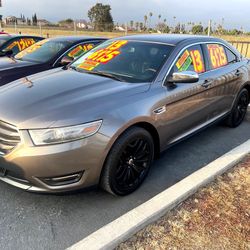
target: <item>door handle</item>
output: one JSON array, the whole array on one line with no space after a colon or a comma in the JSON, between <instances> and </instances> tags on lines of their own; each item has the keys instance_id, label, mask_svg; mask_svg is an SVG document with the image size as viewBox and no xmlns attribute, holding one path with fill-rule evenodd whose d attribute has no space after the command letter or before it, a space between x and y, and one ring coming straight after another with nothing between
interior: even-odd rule
<instances>
[{"instance_id":1,"label":"door handle","mask_svg":"<svg viewBox=\"0 0 250 250\"><path fill-rule=\"evenodd\" d=\"M202 87L206 88L210 86L213 82L213 80L208 80L208 79L204 81L201 85Z\"/></svg>"}]
</instances>

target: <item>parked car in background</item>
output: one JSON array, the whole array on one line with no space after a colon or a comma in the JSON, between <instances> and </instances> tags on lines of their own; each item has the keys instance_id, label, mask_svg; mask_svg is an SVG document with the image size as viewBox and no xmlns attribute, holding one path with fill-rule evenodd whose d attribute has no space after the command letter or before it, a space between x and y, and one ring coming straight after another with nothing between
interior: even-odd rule
<instances>
[{"instance_id":1,"label":"parked car in background","mask_svg":"<svg viewBox=\"0 0 250 250\"><path fill-rule=\"evenodd\" d=\"M27 48L39 41L44 39L45 38L37 36L21 35L16 35L4 34L0 34L0 57L5 56L13 56Z\"/></svg>"},{"instance_id":2,"label":"parked car in background","mask_svg":"<svg viewBox=\"0 0 250 250\"><path fill-rule=\"evenodd\" d=\"M19 80L0 88L0 170L1 180L26 190L40 192L61 192L83 188L94 185L99 185L108 192L117 195L126 195L136 190L142 183L148 174L152 161L165 149L209 125L223 120L227 126L236 127L242 123L248 108L250 89L250 68L249 61L241 56L237 50L221 39L200 36L172 35L139 35L119 38L107 41L86 53L68 67L51 70L29 77L25 80Z\"/></svg>"},{"instance_id":3,"label":"parked car in background","mask_svg":"<svg viewBox=\"0 0 250 250\"><path fill-rule=\"evenodd\" d=\"M71 36L67 37L63 37L47 39L41 41L24 50L13 57L10 58L6 57L0 58L0 86L20 78L50 69L66 65L74 60L80 56L87 51L91 49L98 44L107 39L101 38L90 37L82 36Z\"/></svg>"}]
</instances>

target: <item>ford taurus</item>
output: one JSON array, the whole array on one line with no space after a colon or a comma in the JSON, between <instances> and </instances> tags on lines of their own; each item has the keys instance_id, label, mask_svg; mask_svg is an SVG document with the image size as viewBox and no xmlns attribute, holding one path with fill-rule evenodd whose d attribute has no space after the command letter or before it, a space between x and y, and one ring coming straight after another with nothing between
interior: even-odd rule
<instances>
[{"instance_id":1,"label":"ford taurus","mask_svg":"<svg viewBox=\"0 0 250 250\"><path fill-rule=\"evenodd\" d=\"M67 67L48 71L15 81L0 88L0 180L29 191L44 192L63 192L98 185L110 193L117 195L126 195L137 189L147 176L152 161L161 152L177 142L215 122L222 121L228 126L235 127L241 124L245 116L249 102L250 87L249 82L249 61L241 56L239 52L225 41L211 37L175 35L140 35L119 38L107 41L88 52Z\"/></svg>"}]
</instances>

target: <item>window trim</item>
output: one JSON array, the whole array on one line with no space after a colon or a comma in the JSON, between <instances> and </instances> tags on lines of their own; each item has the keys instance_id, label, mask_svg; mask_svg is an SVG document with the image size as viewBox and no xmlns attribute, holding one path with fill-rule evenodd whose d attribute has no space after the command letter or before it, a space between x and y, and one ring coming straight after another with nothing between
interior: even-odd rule
<instances>
[{"instance_id":1,"label":"window trim","mask_svg":"<svg viewBox=\"0 0 250 250\"><path fill-rule=\"evenodd\" d=\"M237 63L239 59L237 55L230 49L226 47L226 49L228 49L235 57L237 61L233 63ZM232 62L228 62L228 66L230 64L232 64ZM226 54L228 60L228 56L226 52ZM225 47L225 46L224 45L224 47Z\"/></svg>"},{"instance_id":2,"label":"window trim","mask_svg":"<svg viewBox=\"0 0 250 250\"><path fill-rule=\"evenodd\" d=\"M203 42L198 42L187 45L182 48L179 52L176 57L172 62L165 75L165 76L162 81L162 87L167 87L164 84L172 69L174 65L178 59L179 57L184 51L185 50L192 46L197 45L201 45L201 46L205 44L219 44L224 46L230 50L231 50L230 47L225 44L221 42L215 41L207 41ZM206 72L198 74L201 75L220 69L221 69L229 65L226 65L220 68L208 70ZM237 59L240 60L240 57L239 59L237 55Z\"/></svg>"}]
</instances>

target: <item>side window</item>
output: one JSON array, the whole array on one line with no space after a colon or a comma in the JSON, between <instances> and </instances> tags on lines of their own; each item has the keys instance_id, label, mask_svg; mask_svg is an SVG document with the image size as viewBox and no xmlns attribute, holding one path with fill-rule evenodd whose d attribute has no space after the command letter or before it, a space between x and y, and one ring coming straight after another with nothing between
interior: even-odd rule
<instances>
[{"instance_id":1,"label":"side window","mask_svg":"<svg viewBox=\"0 0 250 250\"><path fill-rule=\"evenodd\" d=\"M227 56L228 64L236 63L238 60L236 55L229 49L225 47L226 54Z\"/></svg>"},{"instance_id":2,"label":"side window","mask_svg":"<svg viewBox=\"0 0 250 250\"><path fill-rule=\"evenodd\" d=\"M174 67L173 72L190 71L194 71L198 73L202 73L205 72L205 66L203 54L202 50L200 45L194 45L185 50L177 60Z\"/></svg>"},{"instance_id":3,"label":"side window","mask_svg":"<svg viewBox=\"0 0 250 250\"><path fill-rule=\"evenodd\" d=\"M10 41L12 42L10 42L5 46L7 47L3 49L5 50L12 50L14 55L36 43L36 42L34 38L26 38L22 37L24 38L17 38Z\"/></svg>"},{"instance_id":4,"label":"side window","mask_svg":"<svg viewBox=\"0 0 250 250\"><path fill-rule=\"evenodd\" d=\"M206 46L207 48L209 60L209 68L212 69L216 69L224 66L228 64L228 60L227 58L226 51L223 45L217 44L207 44Z\"/></svg>"},{"instance_id":5,"label":"side window","mask_svg":"<svg viewBox=\"0 0 250 250\"><path fill-rule=\"evenodd\" d=\"M93 48L97 44L95 43L83 43L75 47L64 56L66 56L70 57L74 59L76 59L89 50Z\"/></svg>"}]
</instances>

